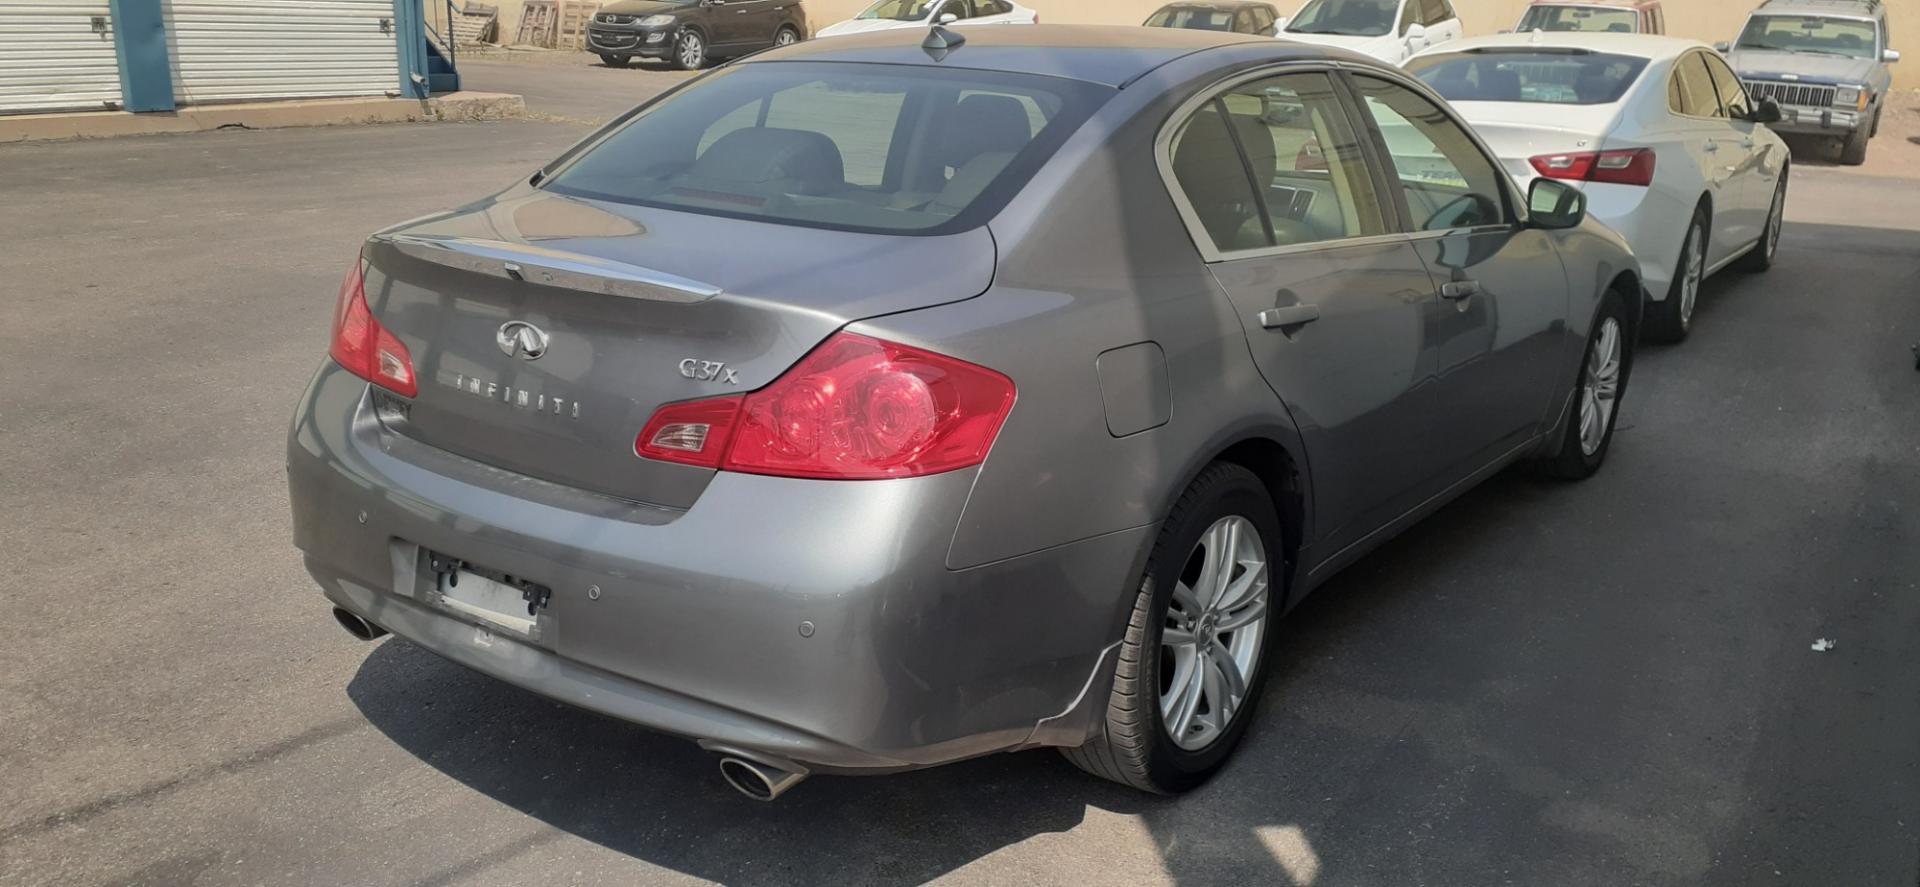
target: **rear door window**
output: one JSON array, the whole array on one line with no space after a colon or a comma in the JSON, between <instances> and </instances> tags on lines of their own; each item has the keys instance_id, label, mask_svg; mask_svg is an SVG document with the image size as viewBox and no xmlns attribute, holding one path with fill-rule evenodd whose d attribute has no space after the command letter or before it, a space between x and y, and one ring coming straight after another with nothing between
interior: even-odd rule
<instances>
[{"instance_id":1,"label":"rear door window","mask_svg":"<svg viewBox=\"0 0 1920 887\"><path fill-rule=\"evenodd\" d=\"M1263 78L1230 89L1208 101L1174 132L1169 165L1192 218L1221 253L1300 245L1389 232L1385 211L1364 164L1361 145L1327 74L1302 73Z\"/></svg>"},{"instance_id":2,"label":"rear door window","mask_svg":"<svg viewBox=\"0 0 1920 887\"><path fill-rule=\"evenodd\" d=\"M573 156L541 185L549 190L577 196L809 226L880 232L939 233L975 226L1003 205L1113 90L1107 87L1056 78L930 67L764 62L721 71L643 110Z\"/></svg>"},{"instance_id":3,"label":"rear door window","mask_svg":"<svg viewBox=\"0 0 1920 887\"><path fill-rule=\"evenodd\" d=\"M1722 115L1718 97L1710 76L1698 53L1687 53L1675 61L1669 88L1670 106L1674 113L1695 118L1711 118Z\"/></svg>"}]
</instances>

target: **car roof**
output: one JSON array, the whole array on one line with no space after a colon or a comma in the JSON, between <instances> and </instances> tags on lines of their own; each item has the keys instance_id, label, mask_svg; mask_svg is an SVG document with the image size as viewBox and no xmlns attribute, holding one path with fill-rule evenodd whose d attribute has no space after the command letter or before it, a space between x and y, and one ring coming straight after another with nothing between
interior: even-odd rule
<instances>
[{"instance_id":1,"label":"car roof","mask_svg":"<svg viewBox=\"0 0 1920 887\"><path fill-rule=\"evenodd\" d=\"M1707 44L1696 40L1670 36L1628 33L1563 31L1559 32L1531 32L1474 37L1446 42L1419 55L1439 55L1485 49L1580 49L1645 57L1650 59L1671 58L1693 49L1708 48Z\"/></svg>"},{"instance_id":2,"label":"car roof","mask_svg":"<svg viewBox=\"0 0 1920 887\"><path fill-rule=\"evenodd\" d=\"M1876 18L1884 12L1885 6L1877 0L1766 0L1754 13L1822 15L1867 18Z\"/></svg>"},{"instance_id":3,"label":"car roof","mask_svg":"<svg viewBox=\"0 0 1920 887\"><path fill-rule=\"evenodd\" d=\"M1529 6L1559 6L1568 5L1577 6L1610 7L1628 9L1645 9L1661 6L1661 0L1532 0Z\"/></svg>"},{"instance_id":4,"label":"car roof","mask_svg":"<svg viewBox=\"0 0 1920 887\"><path fill-rule=\"evenodd\" d=\"M1326 48L1234 32L1118 26L1052 25L961 25L949 29L967 39L938 62L922 46L928 31L920 28L898 28L806 41L749 57L742 63L753 64L788 61L872 63L1048 75L1120 87L1173 60L1213 48L1254 43L1271 44L1277 49L1291 49L1302 59L1327 57Z\"/></svg>"}]
</instances>

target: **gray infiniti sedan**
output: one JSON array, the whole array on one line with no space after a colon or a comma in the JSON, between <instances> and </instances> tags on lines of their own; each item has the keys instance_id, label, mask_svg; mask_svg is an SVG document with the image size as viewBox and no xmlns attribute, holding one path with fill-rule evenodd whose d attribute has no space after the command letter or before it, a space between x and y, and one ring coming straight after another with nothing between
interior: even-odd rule
<instances>
[{"instance_id":1,"label":"gray infiniti sedan","mask_svg":"<svg viewBox=\"0 0 1920 887\"><path fill-rule=\"evenodd\" d=\"M1041 26L877 33L771 50L713 72L619 118L522 182L481 201L380 232L367 241L340 289L330 354L297 407L288 454L295 540L342 626L362 640L392 633L478 671L575 705L698 741L736 789L769 800L814 773L890 773L1001 751L1053 746L1089 772L1156 793L1187 791L1218 770L1254 722L1283 614L1336 571L1493 473L1520 461L1570 481L1601 467L1631 368L1643 296L1636 262L1618 237L1586 218L1580 192L1545 178L1524 194L1444 101L1413 77L1354 53L1231 33Z\"/></svg>"}]
</instances>

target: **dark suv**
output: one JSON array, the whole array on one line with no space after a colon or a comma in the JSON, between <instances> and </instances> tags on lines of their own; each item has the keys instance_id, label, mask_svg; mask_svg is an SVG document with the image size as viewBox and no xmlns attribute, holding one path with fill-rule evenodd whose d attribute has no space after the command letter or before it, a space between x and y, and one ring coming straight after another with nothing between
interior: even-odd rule
<instances>
[{"instance_id":1,"label":"dark suv","mask_svg":"<svg viewBox=\"0 0 1920 887\"><path fill-rule=\"evenodd\" d=\"M770 47L800 42L808 32L805 13L800 0L617 0L602 7L588 27L588 47L610 66L625 66L635 57L663 59L686 71L704 68L710 58L742 55Z\"/></svg>"}]
</instances>

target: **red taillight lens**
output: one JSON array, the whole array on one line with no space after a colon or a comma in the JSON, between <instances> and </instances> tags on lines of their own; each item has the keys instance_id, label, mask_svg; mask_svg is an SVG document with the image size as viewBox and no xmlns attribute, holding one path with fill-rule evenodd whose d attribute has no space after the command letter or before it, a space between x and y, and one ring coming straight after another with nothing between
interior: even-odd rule
<instances>
[{"instance_id":1,"label":"red taillight lens","mask_svg":"<svg viewBox=\"0 0 1920 887\"><path fill-rule=\"evenodd\" d=\"M1651 186L1655 168L1655 153L1649 148L1593 152L1575 152L1534 156L1528 161L1539 174L1549 178L1642 186Z\"/></svg>"},{"instance_id":2,"label":"red taillight lens","mask_svg":"<svg viewBox=\"0 0 1920 887\"><path fill-rule=\"evenodd\" d=\"M330 355L343 367L358 376L407 397L417 396L417 385L409 350L373 317L365 297L363 264L356 260L340 291L334 319Z\"/></svg>"},{"instance_id":3,"label":"red taillight lens","mask_svg":"<svg viewBox=\"0 0 1920 887\"><path fill-rule=\"evenodd\" d=\"M953 358L843 332L833 336L766 388L748 395L666 405L651 418L636 442L636 452L644 457L746 473L808 478L875 479L936 474L983 462L1015 399L1015 387L1005 375Z\"/></svg>"}]
</instances>

